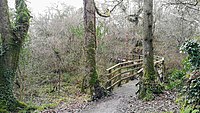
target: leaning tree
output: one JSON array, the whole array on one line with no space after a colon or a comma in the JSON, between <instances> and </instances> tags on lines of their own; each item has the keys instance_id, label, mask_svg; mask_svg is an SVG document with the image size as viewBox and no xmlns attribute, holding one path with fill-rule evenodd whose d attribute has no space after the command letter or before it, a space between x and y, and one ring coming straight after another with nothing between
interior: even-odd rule
<instances>
[{"instance_id":1,"label":"leaning tree","mask_svg":"<svg viewBox=\"0 0 200 113\"><path fill-rule=\"evenodd\" d=\"M16 98L13 93L13 86L16 72L18 64L20 51L22 47L24 41L27 36L27 34L29 27L30 13L25 2L25 0L15 0L15 5L16 13L14 22L10 21L9 13L8 2L7 0L0 0L0 107L1 111L3 109L9 111L15 111L24 107L25 107L25 104L20 103Z\"/></svg>"}]
</instances>

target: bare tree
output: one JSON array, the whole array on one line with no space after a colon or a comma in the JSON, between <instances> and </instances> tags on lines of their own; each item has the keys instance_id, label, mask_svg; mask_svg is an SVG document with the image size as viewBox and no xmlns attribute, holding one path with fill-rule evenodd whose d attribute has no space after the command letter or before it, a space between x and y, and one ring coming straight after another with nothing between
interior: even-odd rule
<instances>
[{"instance_id":1,"label":"bare tree","mask_svg":"<svg viewBox=\"0 0 200 113\"><path fill-rule=\"evenodd\" d=\"M153 95L153 90L152 90L154 86L155 82L155 78L154 61L153 43L153 8L153 0L144 0L144 6L143 24L143 57L144 69L143 74L140 85L139 94L139 98L147 100L152 99Z\"/></svg>"},{"instance_id":2,"label":"bare tree","mask_svg":"<svg viewBox=\"0 0 200 113\"><path fill-rule=\"evenodd\" d=\"M89 80L89 82L90 92L93 99L98 99L105 95L102 87L100 85L96 68L96 50L97 46L96 41L96 20L95 9L94 0L83 0L84 6L84 26L85 32L84 39L85 51L86 61L86 65L85 70L86 74L84 78L88 78ZM86 79L83 80L83 81L84 82Z\"/></svg>"}]
</instances>

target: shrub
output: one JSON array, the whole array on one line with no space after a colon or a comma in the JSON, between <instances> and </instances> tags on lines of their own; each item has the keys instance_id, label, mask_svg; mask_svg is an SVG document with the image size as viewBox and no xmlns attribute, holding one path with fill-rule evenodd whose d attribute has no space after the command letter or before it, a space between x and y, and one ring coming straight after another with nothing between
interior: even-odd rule
<instances>
[{"instance_id":1,"label":"shrub","mask_svg":"<svg viewBox=\"0 0 200 113\"><path fill-rule=\"evenodd\" d=\"M188 81L187 79L187 83L183 89L183 93L185 96L186 101L186 105L194 106L194 108L196 108L200 109L200 91L200 45L197 41L193 40L187 40L181 47L181 51L183 51L187 53L188 55L188 60L191 65L190 72L193 72L190 75Z\"/></svg>"},{"instance_id":2,"label":"shrub","mask_svg":"<svg viewBox=\"0 0 200 113\"><path fill-rule=\"evenodd\" d=\"M184 84L185 78L187 78L187 72L190 71L191 65L191 64L188 59L189 58L185 58L184 60L183 58L182 65L183 69L179 70L177 69L173 69L172 72L168 78L169 83L167 84L166 88L167 90L171 90L175 89L175 88L180 90L183 86Z\"/></svg>"}]
</instances>

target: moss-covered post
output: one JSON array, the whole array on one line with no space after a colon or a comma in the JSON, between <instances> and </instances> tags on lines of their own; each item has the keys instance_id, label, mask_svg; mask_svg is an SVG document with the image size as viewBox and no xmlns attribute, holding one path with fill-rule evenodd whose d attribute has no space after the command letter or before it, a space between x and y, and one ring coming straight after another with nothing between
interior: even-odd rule
<instances>
[{"instance_id":1,"label":"moss-covered post","mask_svg":"<svg viewBox=\"0 0 200 113\"><path fill-rule=\"evenodd\" d=\"M144 10L143 17L143 56L143 67L144 69L143 74L141 78L139 90L139 98L146 100L150 100L153 99L153 89L155 82L156 76L155 78L154 61L153 43L153 30L152 32L153 24L153 0L144 0L144 7L143 12Z\"/></svg>"},{"instance_id":2,"label":"moss-covered post","mask_svg":"<svg viewBox=\"0 0 200 113\"><path fill-rule=\"evenodd\" d=\"M9 13L7 0L0 0L0 34L2 42L0 45L0 112L13 111L11 112L16 111L25 107L26 105L21 103L14 97L13 90L13 85L16 71L18 64L20 51L23 43L28 31L30 15L24 0L16 0L16 17L14 25L11 24L9 17Z\"/></svg>"},{"instance_id":3,"label":"moss-covered post","mask_svg":"<svg viewBox=\"0 0 200 113\"><path fill-rule=\"evenodd\" d=\"M84 6L84 30L85 28L84 42L85 48L84 46L85 51L85 55L86 61L85 65L86 65L85 69L85 73L86 75L89 79L90 92L93 99L100 98L104 95L98 79L98 75L96 69L96 46L97 48L96 41L96 20L94 0L83 0Z\"/></svg>"}]
</instances>

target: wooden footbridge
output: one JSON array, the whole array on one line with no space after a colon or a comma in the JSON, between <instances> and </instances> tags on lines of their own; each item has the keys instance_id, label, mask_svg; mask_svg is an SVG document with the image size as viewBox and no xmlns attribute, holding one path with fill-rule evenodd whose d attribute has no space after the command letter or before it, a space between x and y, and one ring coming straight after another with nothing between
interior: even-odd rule
<instances>
[{"instance_id":1,"label":"wooden footbridge","mask_svg":"<svg viewBox=\"0 0 200 113\"><path fill-rule=\"evenodd\" d=\"M136 79L142 75L143 73L143 59L139 59L143 57L141 56L138 57L140 58L136 60L132 60L124 61L113 66L107 69L106 68L107 74L108 79L105 85L105 88L110 91L116 86L118 86L118 87L125 83L126 83L130 80ZM158 76L157 77L160 82L162 82L164 78L165 68L164 61L164 57L154 56L154 68Z\"/></svg>"}]
</instances>

